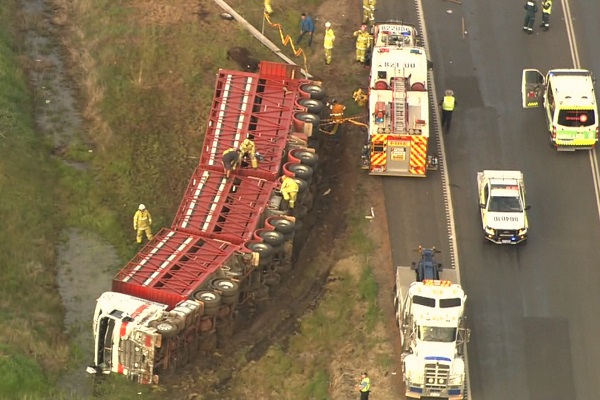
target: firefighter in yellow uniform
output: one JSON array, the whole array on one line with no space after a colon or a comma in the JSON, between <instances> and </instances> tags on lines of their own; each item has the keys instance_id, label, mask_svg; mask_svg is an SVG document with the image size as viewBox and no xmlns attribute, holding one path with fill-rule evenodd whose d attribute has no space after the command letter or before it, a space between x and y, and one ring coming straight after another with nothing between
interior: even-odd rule
<instances>
[{"instance_id":1,"label":"firefighter in yellow uniform","mask_svg":"<svg viewBox=\"0 0 600 400\"><path fill-rule=\"evenodd\" d=\"M299 189L298 183L291 177L285 175L281 177L282 183L280 189L280 191L283 197L288 203L290 209L294 208L296 200L297 200L297 196Z\"/></svg>"},{"instance_id":2,"label":"firefighter in yellow uniform","mask_svg":"<svg viewBox=\"0 0 600 400\"><path fill-rule=\"evenodd\" d=\"M145 233L148 240L153 240L153 235L151 229L152 222L152 218L149 212L146 208L144 204L140 204L133 218L133 227L137 234L136 239L137 243L142 243L143 234Z\"/></svg>"},{"instance_id":3,"label":"firefighter in yellow uniform","mask_svg":"<svg viewBox=\"0 0 600 400\"><path fill-rule=\"evenodd\" d=\"M365 107L368 101L368 95L360 88L353 92L353 98L355 102L360 106L358 107Z\"/></svg>"},{"instance_id":4,"label":"firefighter in yellow uniform","mask_svg":"<svg viewBox=\"0 0 600 400\"><path fill-rule=\"evenodd\" d=\"M373 25L374 23L374 16L376 5L376 0L363 0L363 23Z\"/></svg>"},{"instance_id":5,"label":"firefighter in yellow uniform","mask_svg":"<svg viewBox=\"0 0 600 400\"><path fill-rule=\"evenodd\" d=\"M333 29L331 27L331 23L326 21L325 26L326 27L324 38L324 49L326 61L326 65L330 65L332 61L332 50L334 46L335 36Z\"/></svg>"},{"instance_id":6,"label":"firefighter in yellow uniform","mask_svg":"<svg viewBox=\"0 0 600 400\"><path fill-rule=\"evenodd\" d=\"M240 148L240 166L242 161L246 156L251 162L252 168L256 169L258 166L258 161L256 155L256 147L254 142L250 138L246 138L241 144L239 150Z\"/></svg>"},{"instance_id":7,"label":"firefighter in yellow uniform","mask_svg":"<svg viewBox=\"0 0 600 400\"><path fill-rule=\"evenodd\" d=\"M264 7L265 13L267 13L269 15L273 14L273 10L271 4L271 0L264 0Z\"/></svg>"},{"instance_id":8,"label":"firefighter in yellow uniform","mask_svg":"<svg viewBox=\"0 0 600 400\"><path fill-rule=\"evenodd\" d=\"M354 32L354 37L357 37L356 42L356 62L365 63L365 59L367 51L371 42L371 36L367 30L367 25L363 24L360 29Z\"/></svg>"}]
</instances>

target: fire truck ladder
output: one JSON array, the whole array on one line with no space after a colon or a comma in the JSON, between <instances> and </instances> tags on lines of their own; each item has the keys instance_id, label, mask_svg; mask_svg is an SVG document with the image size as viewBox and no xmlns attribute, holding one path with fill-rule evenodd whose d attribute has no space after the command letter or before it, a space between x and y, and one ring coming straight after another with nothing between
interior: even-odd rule
<instances>
[{"instance_id":1,"label":"fire truck ladder","mask_svg":"<svg viewBox=\"0 0 600 400\"><path fill-rule=\"evenodd\" d=\"M404 77L398 77L394 78L393 87L394 115L393 113L394 119L393 123L394 129L394 133L404 133L406 130L406 92L405 81L406 81Z\"/></svg>"}]
</instances>

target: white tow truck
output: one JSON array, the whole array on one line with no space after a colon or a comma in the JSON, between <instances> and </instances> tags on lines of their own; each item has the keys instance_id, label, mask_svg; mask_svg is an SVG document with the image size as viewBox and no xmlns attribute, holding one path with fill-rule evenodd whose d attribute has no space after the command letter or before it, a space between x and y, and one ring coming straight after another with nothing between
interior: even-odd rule
<instances>
[{"instance_id":1,"label":"white tow truck","mask_svg":"<svg viewBox=\"0 0 600 400\"><path fill-rule=\"evenodd\" d=\"M406 385L406 397L419 399L432 398L442 398L452 400L462 400L466 398L467 379L465 353L471 330L466 328L464 315L466 296L460 285L454 284L447 280L427 280L411 283L405 296L402 292L401 267L397 268L394 300L397 320L402 338L402 354L403 378Z\"/></svg>"},{"instance_id":2,"label":"white tow truck","mask_svg":"<svg viewBox=\"0 0 600 400\"><path fill-rule=\"evenodd\" d=\"M517 244L526 240L528 235L528 221L526 211L531 207L526 204L525 187L523 173L519 171L485 170L477 173L477 181L482 222L485 238L490 241L497 244Z\"/></svg>"},{"instance_id":3,"label":"white tow truck","mask_svg":"<svg viewBox=\"0 0 600 400\"><path fill-rule=\"evenodd\" d=\"M539 71L535 69L525 69L522 73L522 108L536 108L543 107L549 134L550 144L560 151L570 151L594 148L597 142L599 125L597 105L594 88L595 80L590 71L581 69L552 69L545 76Z\"/></svg>"}]
</instances>

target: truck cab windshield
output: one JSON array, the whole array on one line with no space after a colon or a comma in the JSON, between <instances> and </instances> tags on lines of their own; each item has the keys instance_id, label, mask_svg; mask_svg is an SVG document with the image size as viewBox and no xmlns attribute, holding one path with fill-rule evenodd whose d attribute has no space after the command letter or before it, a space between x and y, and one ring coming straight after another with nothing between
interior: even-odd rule
<instances>
[{"instance_id":1,"label":"truck cab windshield","mask_svg":"<svg viewBox=\"0 0 600 400\"><path fill-rule=\"evenodd\" d=\"M522 212L523 210L521 202L518 197L513 197L498 196L494 197L491 197L489 206L488 211L493 212Z\"/></svg>"},{"instance_id":2,"label":"truck cab windshield","mask_svg":"<svg viewBox=\"0 0 600 400\"><path fill-rule=\"evenodd\" d=\"M439 342L443 342L450 343L456 341L456 334L457 328L445 327L418 326L418 336L420 340L424 341Z\"/></svg>"}]
</instances>

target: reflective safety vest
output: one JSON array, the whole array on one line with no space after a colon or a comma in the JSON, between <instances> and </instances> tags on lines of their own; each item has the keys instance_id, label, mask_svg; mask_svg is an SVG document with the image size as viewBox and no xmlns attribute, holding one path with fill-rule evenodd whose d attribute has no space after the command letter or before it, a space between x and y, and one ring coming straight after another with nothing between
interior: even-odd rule
<instances>
[{"instance_id":1,"label":"reflective safety vest","mask_svg":"<svg viewBox=\"0 0 600 400\"><path fill-rule=\"evenodd\" d=\"M542 10L544 14L551 14L552 8L552 1L550 0L546 0L543 4L543 10Z\"/></svg>"},{"instance_id":2,"label":"reflective safety vest","mask_svg":"<svg viewBox=\"0 0 600 400\"><path fill-rule=\"evenodd\" d=\"M370 390L370 378L368 377L366 377L361 380L360 387L361 387L360 392L369 392Z\"/></svg>"},{"instance_id":3,"label":"reflective safety vest","mask_svg":"<svg viewBox=\"0 0 600 400\"><path fill-rule=\"evenodd\" d=\"M370 35L368 32L359 30L354 33L355 34L353 35L357 37L356 44L356 49L363 50L367 50L370 40Z\"/></svg>"},{"instance_id":4,"label":"reflective safety vest","mask_svg":"<svg viewBox=\"0 0 600 400\"><path fill-rule=\"evenodd\" d=\"M453 111L455 106L455 100L454 96L444 96L443 102L442 105L442 110L447 111Z\"/></svg>"},{"instance_id":5,"label":"reflective safety vest","mask_svg":"<svg viewBox=\"0 0 600 400\"><path fill-rule=\"evenodd\" d=\"M324 48L327 49L333 49L333 45L335 40L335 35L333 29L329 28L325 30L324 43Z\"/></svg>"}]
</instances>

